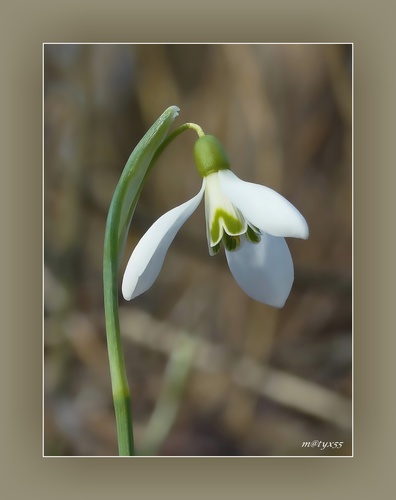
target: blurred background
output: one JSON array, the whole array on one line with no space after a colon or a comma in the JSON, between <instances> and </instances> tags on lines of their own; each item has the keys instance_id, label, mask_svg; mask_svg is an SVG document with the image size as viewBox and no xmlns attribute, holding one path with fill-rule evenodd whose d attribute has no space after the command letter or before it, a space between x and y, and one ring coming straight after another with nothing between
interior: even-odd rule
<instances>
[{"instance_id":1,"label":"blurred background","mask_svg":"<svg viewBox=\"0 0 396 500\"><path fill-rule=\"evenodd\" d=\"M44 52L44 455L81 456L118 455L104 323L102 279L103 241L108 207L127 158L145 132L170 104L182 108L173 128L187 122L197 122L205 131L218 137L228 152L234 172L243 179L273 187L293 203L307 219L311 235L307 241L288 239L295 266L295 284L284 308L280 310L255 302L244 295L230 274L223 251L211 258L207 250L203 203L183 227L170 248L161 273L151 290L129 303L120 298L120 316L127 371L133 402L135 444L139 455L204 456L259 456L350 455L352 451L352 249L352 45L159 44L149 45L96 45L45 44ZM152 171L139 200L128 239L124 265L140 237L161 214L197 194L201 183L191 154L196 135L188 130L171 144ZM341 448L302 447L302 443L315 441L344 443Z\"/></svg>"}]
</instances>

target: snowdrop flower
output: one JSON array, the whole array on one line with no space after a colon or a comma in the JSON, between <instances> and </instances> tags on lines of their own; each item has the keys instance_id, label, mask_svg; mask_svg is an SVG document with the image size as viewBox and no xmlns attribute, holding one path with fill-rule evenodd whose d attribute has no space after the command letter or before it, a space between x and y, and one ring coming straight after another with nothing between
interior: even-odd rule
<instances>
[{"instance_id":1,"label":"snowdrop flower","mask_svg":"<svg viewBox=\"0 0 396 500\"><path fill-rule=\"evenodd\" d=\"M247 295L260 302L276 307L282 307L289 295L294 278L294 271L292 259L284 237L308 238L309 231L305 219L295 207L279 194L270 188L240 180L230 169L230 165L223 147L214 136L204 135L195 142L194 155L198 170L203 178L202 186L198 194L188 201L164 214L151 227L142 238L134 250L127 265L122 282L122 292L125 299L130 300L142 294L152 286L162 267L168 248L181 227L197 208L203 197L205 198L206 230L210 256L216 254L223 245L230 270L234 278Z\"/></svg>"}]
</instances>

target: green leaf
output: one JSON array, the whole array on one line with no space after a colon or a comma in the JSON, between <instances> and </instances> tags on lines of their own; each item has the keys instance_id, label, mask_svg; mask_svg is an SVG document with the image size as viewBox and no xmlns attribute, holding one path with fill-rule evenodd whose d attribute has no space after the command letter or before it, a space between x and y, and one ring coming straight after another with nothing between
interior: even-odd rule
<instances>
[{"instance_id":1,"label":"green leaf","mask_svg":"<svg viewBox=\"0 0 396 500\"><path fill-rule=\"evenodd\" d=\"M112 245L112 259L116 255L118 260L122 251L133 214L142 188L146 177L149 171L154 154L166 137L175 117L178 115L179 108L175 106L171 106L160 116L147 132L132 152L125 166L115 191L109 211L108 220L107 224L110 238Z\"/></svg>"}]
</instances>

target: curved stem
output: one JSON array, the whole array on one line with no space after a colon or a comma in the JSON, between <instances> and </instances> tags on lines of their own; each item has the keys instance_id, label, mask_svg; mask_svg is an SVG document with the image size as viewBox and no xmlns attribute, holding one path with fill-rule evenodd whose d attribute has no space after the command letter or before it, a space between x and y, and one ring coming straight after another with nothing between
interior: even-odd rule
<instances>
[{"instance_id":1,"label":"curved stem","mask_svg":"<svg viewBox=\"0 0 396 500\"><path fill-rule=\"evenodd\" d=\"M157 149L154 155L149 168L151 168L152 165L156 160L162 153L171 142L179 135L183 132L190 129L196 131L197 135L200 137L204 136L205 134L203 130L199 125L192 123L185 123L169 135L162 143Z\"/></svg>"},{"instance_id":2,"label":"curved stem","mask_svg":"<svg viewBox=\"0 0 396 500\"><path fill-rule=\"evenodd\" d=\"M118 198L115 196L110 207L107 222L105 235L103 268L104 300L106 331L112 390L116 421L119 452L120 456L131 456L135 455L133 432L133 424L130 392L127 379L120 331L118 301L118 284L119 242L118 227L121 210L117 206ZM157 159L171 142L185 130L192 129L196 131L199 136L205 135L202 129L197 124L186 123L169 135L156 149L149 164L145 167L146 171L135 192L130 210L130 218L132 218L133 209L149 172Z\"/></svg>"}]
</instances>

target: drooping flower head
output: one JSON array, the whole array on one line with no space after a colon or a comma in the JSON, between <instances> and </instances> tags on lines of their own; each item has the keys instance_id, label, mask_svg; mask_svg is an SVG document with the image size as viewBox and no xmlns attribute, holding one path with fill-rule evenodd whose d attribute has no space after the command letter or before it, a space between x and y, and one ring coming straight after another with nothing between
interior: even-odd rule
<instances>
[{"instance_id":1,"label":"drooping flower head","mask_svg":"<svg viewBox=\"0 0 396 500\"><path fill-rule=\"evenodd\" d=\"M216 254L223 245L230 270L234 278L247 295L260 302L276 307L282 307L289 295L294 278L294 271L292 259L284 237L308 238L309 233L307 223L299 211L282 196L270 188L240 180L230 169L230 163L221 144L213 135L201 135L194 145L194 156L198 171L203 179L202 187L198 194L190 200L166 213L155 222L138 243L129 260L123 277L122 292L125 299L130 300L140 295L150 288L160 272L168 249L180 228L196 209L204 196L205 200L206 232L210 256Z\"/></svg>"}]
</instances>

